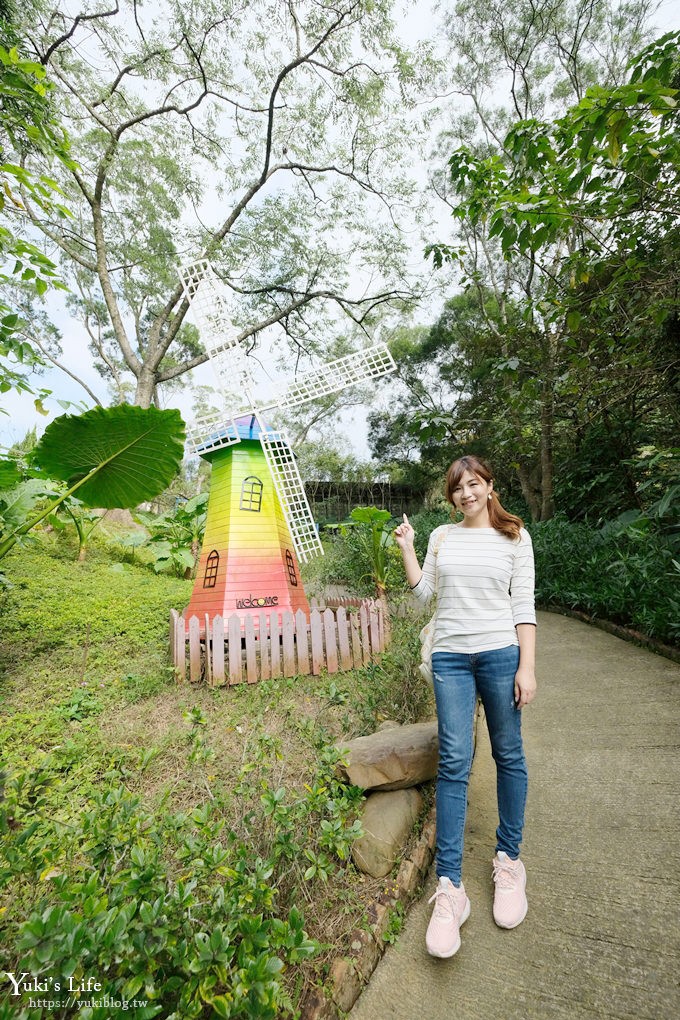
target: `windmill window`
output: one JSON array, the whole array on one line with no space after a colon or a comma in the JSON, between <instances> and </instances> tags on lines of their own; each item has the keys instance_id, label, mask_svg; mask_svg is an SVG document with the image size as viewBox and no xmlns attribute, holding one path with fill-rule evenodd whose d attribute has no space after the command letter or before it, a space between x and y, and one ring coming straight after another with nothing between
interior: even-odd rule
<instances>
[{"instance_id":1,"label":"windmill window","mask_svg":"<svg viewBox=\"0 0 680 1020\"><path fill-rule=\"evenodd\" d=\"M261 480L255 476L247 476L242 483L240 502L240 509L253 512L261 512L263 485Z\"/></svg>"},{"instance_id":2,"label":"windmill window","mask_svg":"<svg viewBox=\"0 0 680 1020\"><path fill-rule=\"evenodd\" d=\"M207 560L203 584L203 588L214 588L216 585L219 562L219 554L216 550L212 550L209 555Z\"/></svg>"},{"instance_id":3,"label":"windmill window","mask_svg":"<svg viewBox=\"0 0 680 1020\"><path fill-rule=\"evenodd\" d=\"M294 560L291 553L288 549L286 552L286 563L291 585L297 587L298 583Z\"/></svg>"}]
</instances>

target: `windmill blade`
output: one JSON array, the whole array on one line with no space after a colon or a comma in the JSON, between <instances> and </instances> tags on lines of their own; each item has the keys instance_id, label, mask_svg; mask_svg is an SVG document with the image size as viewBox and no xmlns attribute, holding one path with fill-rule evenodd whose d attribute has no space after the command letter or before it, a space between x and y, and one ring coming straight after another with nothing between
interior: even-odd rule
<instances>
[{"instance_id":1,"label":"windmill blade","mask_svg":"<svg viewBox=\"0 0 680 1020\"><path fill-rule=\"evenodd\" d=\"M215 273L208 260L204 259L181 267L178 271L185 296L190 305L195 321L208 354L212 355L236 347L239 343L236 331L231 320L226 289Z\"/></svg>"},{"instance_id":2,"label":"windmill blade","mask_svg":"<svg viewBox=\"0 0 680 1020\"><path fill-rule=\"evenodd\" d=\"M384 342L332 361L298 377L291 383L274 395L268 406L278 405L283 408L290 408L341 390L368 379L375 378L396 370L394 359Z\"/></svg>"},{"instance_id":3,"label":"windmill blade","mask_svg":"<svg viewBox=\"0 0 680 1020\"><path fill-rule=\"evenodd\" d=\"M236 444L241 442L235 420L239 412L229 413L222 411L200 416L187 426L187 444L189 452L193 454L203 454L218 449Z\"/></svg>"},{"instance_id":4,"label":"windmill blade","mask_svg":"<svg viewBox=\"0 0 680 1020\"><path fill-rule=\"evenodd\" d=\"M221 389L225 395L228 406L236 400L240 403L240 408L236 415L252 409L252 396L254 384L248 357L240 345L227 350L221 350L215 353L208 351L210 361Z\"/></svg>"},{"instance_id":5,"label":"windmill blade","mask_svg":"<svg viewBox=\"0 0 680 1020\"><path fill-rule=\"evenodd\" d=\"M281 433L273 431L263 431L260 437L265 456L291 535L297 556L300 561L306 562L315 555L323 554L323 550L294 456Z\"/></svg>"},{"instance_id":6,"label":"windmill blade","mask_svg":"<svg viewBox=\"0 0 680 1020\"><path fill-rule=\"evenodd\" d=\"M253 380L247 356L239 341L229 313L229 304L225 288L206 259L179 268L179 275L185 296L190 305L192 313L220 387L230 404L229 398L235 391L241 400L245 394L247 401L234 413L234 417L252 408Z\"/></svg>"}]
</instances>

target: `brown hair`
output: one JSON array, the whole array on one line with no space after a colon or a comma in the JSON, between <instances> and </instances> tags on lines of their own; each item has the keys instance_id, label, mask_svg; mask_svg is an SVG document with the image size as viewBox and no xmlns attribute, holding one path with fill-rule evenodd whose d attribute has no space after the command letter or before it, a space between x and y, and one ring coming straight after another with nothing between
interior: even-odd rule
<instances>
[{"instance_id":1,"label":"brown hair","mask_svg":"<svg viewBox=\"0 0 680 1020\"><path fill-rule=\"evenodd\" d=\"M466 455L453 462L447 471L445 486L445 494L447 501L454 505L453 494L464 473L468 470L489 484L494 479L490 466L484 461L473 455ZM523 526L522 519L506 511L501 504L496 492L492 489L489 504L489 518L491 527L510 539L517 540L520 536L520 530Z\"/></svg>"}]
</instances>

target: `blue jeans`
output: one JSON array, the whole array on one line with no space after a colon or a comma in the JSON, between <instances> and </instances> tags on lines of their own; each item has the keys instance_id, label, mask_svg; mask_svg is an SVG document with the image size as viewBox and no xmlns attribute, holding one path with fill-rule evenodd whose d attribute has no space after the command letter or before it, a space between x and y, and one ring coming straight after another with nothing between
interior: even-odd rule
<instances>
[{"instance_id":1,"label":"blue jeans","mask_svg":"<svg viewBox=\"0 0 680 1020\"><path fill-rule=\"evenodd\" d=\"M433 684L438 716L439 758L436 793L437 876L448 876L456 885L460 884L468 782L472 762L474 713L478 693L484 706L493 756L496 764L499 823L497 830L497 851L504 851L513 859L517 858L522 837L527 789L527 771L521 736L521 712L514 704L514 679L519 663L519 648L515 644L503 648L473 653L434 652L432 656Z\"/></svg>"}]
</instances>

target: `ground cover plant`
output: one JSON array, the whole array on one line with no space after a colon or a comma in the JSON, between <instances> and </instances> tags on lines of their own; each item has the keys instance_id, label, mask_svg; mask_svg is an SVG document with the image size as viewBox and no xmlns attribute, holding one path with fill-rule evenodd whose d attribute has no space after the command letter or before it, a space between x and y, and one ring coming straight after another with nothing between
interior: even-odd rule
<instances>
[{"instance_id":1,"label":"ground cover plant","mask_svg":"<svg viewBox=\"0 0 680 1020\"><path fill-rule=\"evenodd\" d=\"M168 609L186 604L192 583L119 559L120 546L104 528L82 564L74 561L76 537L40 534L28 549L14 550L6 560L12 587L2 594L0 737L4 751L0 816L0 916L3 971L51 976L51 986L37 993L4 985L0 1017L69 1016L69 1007L30 1007L30 1001L92 1000L78 1015L104 1020L125 1000L136 1017L291 1017L309 984L321 981L333 955L345 949L383 883L362 877L348 861L361 794L336 780L337 740L373 730L384 717L409 722L430 712L429 692L415 674L418 652L416 625L404 617L382 662L352 673L271 681L226 690L175 684L167 661ZM86 987L91 978L102 988Z\"/></svg>"}]
</instances>

